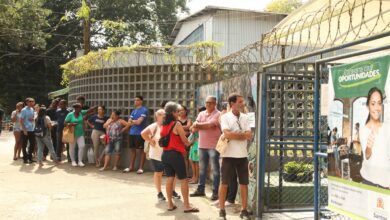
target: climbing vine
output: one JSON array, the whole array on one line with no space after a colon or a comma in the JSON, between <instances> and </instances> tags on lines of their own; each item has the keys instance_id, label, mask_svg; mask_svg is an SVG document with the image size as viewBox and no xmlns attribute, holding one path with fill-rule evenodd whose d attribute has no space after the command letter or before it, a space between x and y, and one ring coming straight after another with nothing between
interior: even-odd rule
<instances>
[{"instance_id":1,"label":"climbing vine","mask_svg":"<svg viewBox=\"0 0 390 220\"><path fill-rule=\"evenodd\" d=\"M110 47L104 50L97 51L88 53L88 54L74 59L60 66L63 70L62 85L66 86L69 82L69 78L72 76L82 75L94 70L105 68L107 63L113 63L120 56L114 56L119 54L136 53L141 53L145 55L146 61L147 63L153 65L151 56L158 54L163 54L165 62L172 65L175 71L178 71L176 60L177 60L177 56L195 56L195 62L204 67L212 65L215 60L219 58L218 50L222 45L222 43L210 41L204 41L185 46L164 46L160 47L139 45L116 47ZM177 50L178 48L182 49L187 54L180 54Z\"/></svg>"}]
</instances>

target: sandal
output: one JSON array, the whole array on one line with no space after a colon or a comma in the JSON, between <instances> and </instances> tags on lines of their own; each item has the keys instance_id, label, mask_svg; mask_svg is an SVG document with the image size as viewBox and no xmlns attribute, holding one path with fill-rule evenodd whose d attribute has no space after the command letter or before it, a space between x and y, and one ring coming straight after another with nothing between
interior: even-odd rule
<instances>
[{"instance_id":1,"label":"sandal","mask_svg":"<svg viewBox=\"0 0 390 220\"><path fill-rule=\"evenodd\" d=\"M184 213L195 213L199 212L199 209L194 207L191 208L187 210L184 210Z\"/></svg>"},{"instance_id":2,"label":"sandal","mask_svg":"<svg viewBox=\"0 0 390 220\"><path fill-rule=\"evenodd\" d=\"M167 211L173 211L178 208L177 207L177 206L174 205L172 208L168 208Z\"/></svg>"}]
</instances>

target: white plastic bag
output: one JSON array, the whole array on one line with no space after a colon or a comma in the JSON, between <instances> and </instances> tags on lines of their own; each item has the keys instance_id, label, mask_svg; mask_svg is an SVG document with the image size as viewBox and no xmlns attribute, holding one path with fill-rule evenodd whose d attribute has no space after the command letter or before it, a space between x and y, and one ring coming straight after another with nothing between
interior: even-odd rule
<instances>
[{"instance_id":1,"label":"white plastic bag","mask_svg":"<svg viewBox=\"0 0 390 220\"><path fill-rule=\"evenodd\" d=\"M87 154L88 162L88 163L92 164L95 163L94 152L93 148L91 146L88 150Z\"/></svg>"}]
</instances>

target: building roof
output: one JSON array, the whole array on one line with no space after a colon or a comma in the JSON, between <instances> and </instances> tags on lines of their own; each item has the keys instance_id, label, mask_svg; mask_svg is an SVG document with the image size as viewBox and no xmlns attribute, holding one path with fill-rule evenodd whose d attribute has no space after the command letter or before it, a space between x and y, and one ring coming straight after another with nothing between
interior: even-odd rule
<instances>
[{"instance_id":1,"label":"building roof","mask_svg":"<svg viewBox=\"0 0 390 220\"><path fill-rule=\"evenodd\" d=\"M172 44L177 36L183 24L188 21L196 18L201 16L211 14L219 10L227 11L244 12L251 13L255 13L267 15L280 15L287 16L287 14L281 13L267 12L255 10L245 9L231 8L227 7L215 6L206 6L206 7L188 16L177 21L173 29L169 38L169 44Z\"/></svg>"}]
</instances>

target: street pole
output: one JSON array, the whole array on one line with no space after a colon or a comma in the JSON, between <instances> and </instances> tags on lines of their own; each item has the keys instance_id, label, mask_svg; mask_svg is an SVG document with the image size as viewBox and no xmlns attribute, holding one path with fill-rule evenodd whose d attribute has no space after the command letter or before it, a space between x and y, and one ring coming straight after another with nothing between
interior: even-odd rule
<instances>
[{"instance_id":1,"label":"street pole","mask_svg":"<svg viewBox=\"0 0 390 220\"><path fill-rule=\"evenodd\" d=\"M91 26L90 22L90 18L85 18L83 22L83 34L84 50L84 55L88 54L89 53L91 49L90 42L90 36L91 38L90 31L90 26Z\"/></svg>"},{"instance_id":2,"label":"street pole","mask_svg":"<svg viewBox=\"0 0 390 220\"><path fill-rule=\"evenodd\" d=\"M90 52L91 48L90 37L91 39L90 27L91 29L91 24L90 13L89 16L85 18L84 17L83 24L83 35L84 51L84 55L86 55ZM91 5L89 1L85 1L85 2L90 9Z\"/></svg>"}]
</instances>

